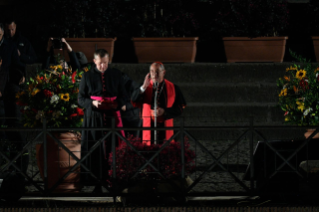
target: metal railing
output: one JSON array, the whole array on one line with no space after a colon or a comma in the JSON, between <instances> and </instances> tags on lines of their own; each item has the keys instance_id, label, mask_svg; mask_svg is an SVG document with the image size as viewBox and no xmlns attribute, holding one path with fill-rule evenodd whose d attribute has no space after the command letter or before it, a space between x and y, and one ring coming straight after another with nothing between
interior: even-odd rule
<instances>
[{"instance_id":1,"label":"metal railing","mask_svg":"<svg viewBox=\"0 0 319 212\"><path fill-rule=\"evenodd\" d=\"M155 173L160 176L162 180L167 180L163 174L154 162L161 152L170 145L173 139L178 140L181 144L181 154L180 163L182 164L179 175L179 179L185 179L187 175L185 171L185 136L188 138L192 149L197 153L204 154L206 159L205 164L201 166L203 170L202 172L193 176L193 182L186 187L178 187L176 183L170 183L177 188L176 192L171 193L171 195L193 196L214 195L232 195L236 194L247 195L260 195L276 176L282 172L291 172L297 175L299 179L309 182L310 172L303 172L299 167L298 163L294 164L292 160L313 141L313 136L319 132L319 127L314 131L309 138L303 140L288 154L283 154L275 147L270 139L260 131L265 130L287 130L291 131L308 129L305 127L281 126L255 126L252 118L247 126L230 125L226 126L212 126L192 127L184 126L182 119L179 127L157 128L157 130L174 130L175 132L171 138L163 143L160 147L152 156L147 158L126 138L121 135L120 130L154 130L154 128L116 128L114 119L110 128L48 128L44 119L42 128L0 128L0 132L6 132L13 131L26 132L35 134L14 157L8 157L6 153L2 148L0 151L0 156L7 162L1 168L0 173L6 172L8 169L12 169L23 176L27 181L29 185L35 187L37 191L28 193L45 196L68 195L92 195L84 192L74 193L55 193L55 189L71 174L81 167L81 172L85 172L91 176L95 184L101 185L108 191L104 194L93 194L97 196L103 195L112 197L130 195L126 193L122 193L122 187L118 184L116 170L118 166L116 163L116 139L119 138L140 157L144 159L145 163L137 169L132 178L136 177L148 166L152 167ZM91 147L83 157L79 158L62 143L58 138L54 136L54 132L71 131L106 131L107 133L98 140L94 141ZM52 138L56 144L70 155L70 159L77 161L52 187L48 186L48 151L48 138ZM111 138L112 146L111 150L112 156L112 175L108 181L92 173L91 168L84 163L96 149L100 148L107 138ZM210 146L205 144L193 135L193 131L207 132L211 132L215 130L219 130L240 131L241 133L238 137L230 142L228 147L217 156L210 150ZM22 155L30 150L39 139L42 140L44 161L43 181L38 181L34 179L38 172L30 174L23 171L16 162ZM210 192L198 191L192 190L197 186L204 181L205 177L218 168L228 175L240 189L237 191L218 192L214 191ZM249 161L245 164L240 164L247 166L246 175L246 180L242 179L226 160L230 153L236 150L241 142L246 142L249 144L248 155ZM256 145L256 141L262 142L264 153L262 163L264 167L269 166L267 159L267 154L273 153L278 160L276 162L276 167L270 172L264 170L262 184L256 185L258 178L256 175L255 157L254 152ZM304 160L308 163L309 158L308 149ZM194 165L197 169L200 166Z\"/></svg>"}]
</instances>

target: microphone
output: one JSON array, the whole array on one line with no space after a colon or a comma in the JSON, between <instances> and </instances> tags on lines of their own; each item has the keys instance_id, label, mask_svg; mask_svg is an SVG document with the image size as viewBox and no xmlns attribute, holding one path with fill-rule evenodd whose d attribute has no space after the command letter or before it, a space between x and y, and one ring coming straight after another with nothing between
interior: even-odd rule
<instances>
[{"instance_id":1,"label":"microphone","mask_svg":"<svg viewBox=\"0 0 319 212\"><path fill-rule=\"evenodd\" d=\"M155 89L157 89L159 84L158 82L154 82L153 87Z\"/></svg>"}]
</instances>

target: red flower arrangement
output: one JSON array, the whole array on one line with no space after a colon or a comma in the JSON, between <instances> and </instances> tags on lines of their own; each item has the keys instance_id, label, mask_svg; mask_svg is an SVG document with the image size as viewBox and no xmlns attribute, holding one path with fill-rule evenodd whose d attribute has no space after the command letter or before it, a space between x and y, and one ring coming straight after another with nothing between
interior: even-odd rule
<instances>
[{"instance_id":1,"label":"red flower arrangement","mask_svg":"<svg viewBox=\"0 0 319 212\"><path fill-rule=\"evenodd\" d=\"M178 179L181 175L182 166L181 159L181 142L172 142L163 149L155 159L151 162L166 179ZM147 162L143 157L139 155L130 147L125 143L116 149L116 179L121 180L127 181L131 179L135 174L138 170L141 167ZM149 146L142 143L140 139L137 139L132 137L128 139L134 148L138 150L146 159L150 159L162 146L153 144ZM186 136L185 138L184 146L185 168L185 174L189 175L195 171L195 152L190 149L190 145ZM155 170L148 164L137 176L141 179L161 179L161 176L158 174L154 174ZM111 177L113 173L112 166L112 158L113 154L110 152L109 159L109 163L111 166L111 170L109 170L109 174Z\"/></svg>"}]
</instances>

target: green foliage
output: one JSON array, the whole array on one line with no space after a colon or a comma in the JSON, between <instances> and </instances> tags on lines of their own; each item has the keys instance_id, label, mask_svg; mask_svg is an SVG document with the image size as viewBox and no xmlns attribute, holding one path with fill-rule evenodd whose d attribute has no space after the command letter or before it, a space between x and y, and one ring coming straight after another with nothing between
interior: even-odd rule
<instances>
[{"instance_id":1,"label":"green foliage","mask_svg":"<svg viewBox=\"0 0 319 212\"><path fill-rule=\"evenodd\" d=\"M150 1L148 0L132 0L125 10L128 16L135 18L130 20L130 25L137 29L132 32L134 37L183 37L198 36L198 31L199 25L193 8L197 1L193 0L189 1L175 0L177 1L165 0Z\"/></svg>"},{"instance_id":2,"label":"green foliage","mask_svg":"<svg viewBox=\"0 0 319 212\"><path fill-rule=\"evenodd\" d=\"M277 36L282 34L288 25L288 16L289 12L287 6L287 0L253 0L222 0L220 1L214 1L215 6L220 8L219 12L215 16L211 25L214 31L218 31L223 37L230 36L259 37L270 36Z\"/></svg>"},{"instance_id":3,"label":"green foliage","mask_svg":"<svg viewBox=\"0 0 319 212\"><path fill-rule=\"evenodd\" d=\"M52 2L50 2L50 15L52 18L52 23L50 26L52 32L55 36L66 37L111 37L118 36L115 31L116 28L119 23L118 19L120 19L121 15L121 5L125 0L106 0L108 1L98 0L55 0Z\"/></svg>"}]
</instances>

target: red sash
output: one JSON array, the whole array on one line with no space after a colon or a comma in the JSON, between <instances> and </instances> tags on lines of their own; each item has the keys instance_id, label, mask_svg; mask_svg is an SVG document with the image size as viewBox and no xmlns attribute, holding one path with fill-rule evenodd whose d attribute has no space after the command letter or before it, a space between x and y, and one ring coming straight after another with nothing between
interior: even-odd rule
<instances>
[{"instance_id":1,"label":"red sash","mask_svg":"<svg viewBox=\"0 0 319 212\"><path fill-rule=\"evenodd\" d=\"M101 101L106 103L105 107L103 107L104 110L108 110L107 109L112 111L112 114L114 118L115 116L115 121L116 127L123 127L123 125L120 112L119 110L111 110L112 108L113 107L108 107L107 104L117 104L116 97L105 97L95 96L91 96L91 99ZM120 134L125 138L125 135L124 130L119 130ZM120 139L118 139L119 141L119 146L121 146L124 142Z\"/></svg>"},{"instance_id":2,"label":"red sash","mask_svg":"<svg viewBox=\"0 0 319 212\"><path fill-rule=\"evenodd\" d=\"M152 117L152 113L151 106L153 91L153 83L152 80L150 84L145 91L144 98L143 108L142 109L143 127L151 127ZM167 95L167 103L166 107L168 108L172 107L175 101L175 88L174 84L169 81L165 79L165 84ZM143 130L143 143L149 146L150 146L151 142L151 131L149 130ZM173 136L174 132L174 130L165 130L166 134L165 136L166 140L168 140ZM164 126L167 127L173 127L173 119L169 119L164 121ZM174 142L174 140L171 141ZM160 116L159 119L160 121Z\"/></svg>"}]
</instances>

